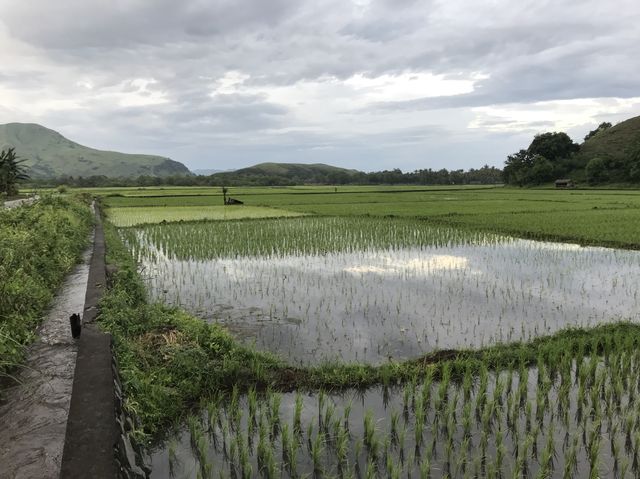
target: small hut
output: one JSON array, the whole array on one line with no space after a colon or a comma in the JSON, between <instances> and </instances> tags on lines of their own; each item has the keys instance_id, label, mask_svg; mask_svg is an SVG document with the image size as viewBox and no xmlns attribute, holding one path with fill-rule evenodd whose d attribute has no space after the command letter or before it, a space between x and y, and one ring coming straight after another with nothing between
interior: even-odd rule
<instances>
[{"instance_id":1,"label":"small hut","mask_svg":"<svg viewBox=\"0 0 640 479\"><path fill-rule=\"evenodd\" d=\"M572 188L575 186L573 181L570 179L557 179L555 182L555 187L558 188Z\"/></svg>"}]
</instances>

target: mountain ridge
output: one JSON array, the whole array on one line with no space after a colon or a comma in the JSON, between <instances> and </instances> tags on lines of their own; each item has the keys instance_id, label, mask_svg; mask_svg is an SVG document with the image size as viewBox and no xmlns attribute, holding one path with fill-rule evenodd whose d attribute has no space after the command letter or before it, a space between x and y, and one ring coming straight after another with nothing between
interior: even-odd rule
<instances>
[{"instance_id":1,"label":"mountain ridge","mask_svg":"<svg viewBox=\"0 0 640 479\"><path fill-rule=\"evenodd\" d=\"M117 151L101 150L85 146L70 140L54 130L35 123L8 123L0 125L0 149L13 147L19 157L26 160L24 164L28 167L28 174L35 179L67 176L82 177L94 176L121 177L146 175L151 176L165 176L181 174L188 175L192 174L185 165L169 158L155 155L122 153Z\"/></svg>"}]
</instances>

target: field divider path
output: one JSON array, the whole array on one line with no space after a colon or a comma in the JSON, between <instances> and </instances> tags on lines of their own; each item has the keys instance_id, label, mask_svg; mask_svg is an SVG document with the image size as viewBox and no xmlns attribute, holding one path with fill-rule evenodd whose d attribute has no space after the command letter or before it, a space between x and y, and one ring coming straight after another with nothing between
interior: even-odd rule
<instances>
[{"instance_id":1,"label":"field divider path","mask_svg":"<svg viewBox=\"0 0 640 479\"><path fill-rule=\"evenodd\" d=\"M111 335L101 331L94 322L97 314L97 307L106 286L105 245L103 229L99 211L96 207L96 222L94 246L90 267L84 309L82 334L78 342L77 360L60 474L60 478L115 478L117 473L114 449L118 434L115 418L115 397L112 364Z\"/></svg>"}]
</instances>

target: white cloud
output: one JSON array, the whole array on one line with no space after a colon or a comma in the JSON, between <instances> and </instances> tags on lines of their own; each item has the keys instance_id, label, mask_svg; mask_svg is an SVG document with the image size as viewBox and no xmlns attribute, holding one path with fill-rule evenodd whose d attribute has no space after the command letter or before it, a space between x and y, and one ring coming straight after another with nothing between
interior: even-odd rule
<instances>
[{"instance_id":1,"label":"white cloud","mask_svg":"<svg viewBox=\"0 0 640 479\"><path fill-rule=\"evenodd\" d=\"M600 119L611 115L623 118L636 115L640 112L640 96L631 98L589 98L536 102L525 104L510 104L472 108L475 117L469 124L469 128L498 132L516 132L567 131L585 125L598 124Z\"/></svg>"}]
</instances>

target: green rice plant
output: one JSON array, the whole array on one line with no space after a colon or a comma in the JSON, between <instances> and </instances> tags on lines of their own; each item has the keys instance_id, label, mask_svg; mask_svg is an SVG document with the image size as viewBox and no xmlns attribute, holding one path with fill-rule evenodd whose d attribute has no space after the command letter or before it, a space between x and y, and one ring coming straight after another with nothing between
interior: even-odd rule
<instances>
[{"instance_id":1,"label":"green rice plant","mask_svg":"<svg viewBox=\"0 0 640 479\"><path fill-rule=\"evenodd\" d=\"M282 450L283 462L292 477L296 477L297 473L297 461L298 441L291 435L288 424L284 423L282 427L281 434Z\"/></svg>"},{"instance_id":2,"label":"green rice plant","mask_svg":"<svg viewBox=\"0 0 640 479\"><path fill-rule=\"evenodd\" d=\"M472 406L470 402L465 401L463 408L462 415L463 438L471 438L472 416L472 409L471 411Z\"/></svg>"},{"instance_id":3,"label":"green rice plant","mask_svg":"<svg viewBox=\"0 0 640 479\"><path fill-rule=\"evenodd\" d=\"M390 436L392 445L396 445L398 440L398 424L399 414L396 410L392 410L390 416Z\"/></svg>"},{"instance_id":4,"label":"green rice plant","mask_svg":"<svg viewBox=\"0 0 640 479\"><path fill-rule=\"evenodd\" d=\"M502 471L504 460L506 453L506 448L504 444L504 436L501 428L498 427L495 438L495 445L496 449L495 464L498 471Z\"/></svg>"},{"instance_id":5,"label":"green rice plant","mask_svg":"<svg viewBox=\"0 0 640 479\"><path fill-rule=\"evenodd\" d=\"M555 447L554 440L554 430L553 423L549 424L549 429L547 433L547 441L542 453L540 464L541 464L539 475L541 477L549 477L553 474L554 466Z\"/></svg>"},{"instance_id":6,"label":"green rice plant","mask_svg":"<svg viewBox=\"0 0 640 479\"><path fill-rule=\"evenodd\" d=\"M313 465L314 473L317 474L322 474L323 470L323 466L322 461L324 450L324 437L319 431L315 437L312 443L311 452L311 456Z\"/></svg>"},{"instance_id":7,"label":"green rice plant","mask_svg":"<svg viewBox=\"0 0 640 479\"><path fill-rule=\"evenodd\" d=\"M341 475L345 472L348 467L349 439L349 434L346 428L345 429L341 424L336 435L336 453L338 461L338 471Z\"/></svg>"},{"instance_id":8,"label":"green rice plant","mask_svg":"<svg viewBox=\"0 0 640 479\"><path fill-rule=\"evenodd\" d=\"M563 479L568 479L573 477L578 465L577 461L578 445L579 438L577 434L574 434L568 453L565 453L563 472Z\"/></svg>"},{"instance_id":9,"label":"green rice plant","mask_svg":"<svg viewBox=\"0 0 640 479\"><path fill-rule=\"evenodd\" d=\"M280 414L281 394L277 393L270 394L269 411L269 417L271 433L272 436L277 436L279 430L280 424Z\"/></svg>"},{"instance_id":10,"label":"green rice plant","mask_svg":"<svg viewBox=\"0 0 640 479\"><path fill-rule=\"evenodd\" d=\"M468 460L468 454L471 445L471 441L468 436L461 441L458 454L455 475L457 477L464 477L468 472L467 466Z\"/></svg>"},{"instance_id":11,"label":"green rice plant","mask_svg":"<svg viewBox=\"0 0 640 479\"><path fill-rule=\"evenodd\" d=\"M403 425L401 429L399 430L398 435L398 444L399 458L401 463L404 463L405 455L405 446L406 430L406 426Z\"/></svg>"},{"instance_id":12,"label":"green rice plant","mask_svg":"<svg viewBox=\"0 0 640 479\"><path fill-rule=\"evenodd\" d=\"M365 414L364 419L364 434L363 441L368 453L368 457L377 462L380 454L380 441L376 432L376 428L372 413L369 409Z\"/></svg>"},{"instance_id":13,"label":"green rice plant","mask_svg":"<svg viewBox=\"0 0 640 479\"><path fill-rule=\"evenodd\" d=\"M589 440L587 451L588 458L589 462L589 473L590 479L595 479L599 477L600 473L600 459L599 457L601 445L601 439L600 435L598 431L599 427L595 424L590 431Z\"/></svg>"},{"instance_id":14,"label":"green rice plant","mask_svg":"<svg viewBox=\"0 0 640 479\"><path fill-rule=\"evenodd\" d=\"M213 438L215 435L215 431L219 423L219 405L217 399L213 399L208 401L206 407L207 410L208 426L209 431Z\"/></svg>"},{"instance_id":15,"label":"green rice plant","mask_svg":"<svg viewBox=\"0 0 640 479\"><path fill-rule=\"evenodd\" d=\"M249 414L248 420L255 425L256 419L256 415L258 400L256 391L253 387L248 390L247 394L247 398Z\"/></svg>"},{"instance_id":16,"label":"green rice plant","mask_svg":"<svg viewBox=\"0 0 640 479\"><path fill-rule=\"evenodd\" d=\"M370 457L367 461L367 466L365 475L366 479L374 479L377 475L377 466L374 460Z\"/></svg>"},{"instance_id":17,"label":"green rice plant","mask_svg":"<svg viewBox=\"0 0 640 479\"><path fill-rule=\"evenodd\" d=\"M299 437L302 433L301 420L301 415L303 407L303 401L302 396L300 392L296 392L295 400L294 419L293 426L294 434Z\"/></svg>"}]
</instances>

